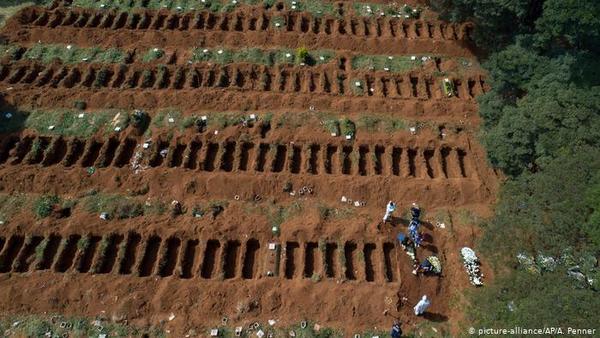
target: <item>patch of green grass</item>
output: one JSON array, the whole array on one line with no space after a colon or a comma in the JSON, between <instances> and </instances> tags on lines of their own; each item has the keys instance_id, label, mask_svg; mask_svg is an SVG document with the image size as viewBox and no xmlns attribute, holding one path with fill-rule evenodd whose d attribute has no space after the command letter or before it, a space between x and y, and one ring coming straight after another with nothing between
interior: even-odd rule
<instances>
[{"instance_id":1,"label":"patch of green grass","mask_svg":"<svg viewBox=\"0 0 600 338\"><path fill-rule=\"evenodd\" d=\"M365 95L366 90L367 90L365 81L360 79L352 79L350 83L350 85L351 89L355 96L356 95L361 96Z\"/></svg>"},{"instance_id":2,"label":"patch of green grass","mask_svg":"<svg viewBox=\"0 0 600 338\"><path fill-rule=\"evenodd\" d=\"M356 127L354 123L354 122L347 118L345 118L340 121L340 128L342 135L346 136L350 136L354 138L356 134Z\"/></svg>"},{"instance_id":3,"label":"patch of green grass","mask_svg":"<svg viewBox=\"0 0 600 338\"><path fill-rule=\"evenodd\" d=\"M22 52L22 48L20 46L14 45L10 44L12 45L0 45L0 57L8 56L8 57L11 61L15 61L18 57L21 52Z\"/></svg>"},{"instance_id":4,"label":"patch of green grass","mask_svg":"<svg viewBox=\"0 0 600 338\"><path fill-rule=\"evenodd\" d=\"M164 50L157 48L151 48L143 55L142 60L144 62L151 62L162 58L165 54Z\"/></svg>"},{"instance_id":5,"label":"patch of green grass","mask_svg":"<svg viewBox=\"0 0 600 338\"><path fill-rule=\"evenodd\" d=\"M395 73L404 73L422 67L423 63L421 56L396 56L374 55L361 55L352 57L351 64L352 69L359 70L374 70L383 71L383 70Z\"/></svg>"},{"instance_id":6,"label":"patch of green grass","mask_svg":"<svg viewBox=\"0 0 600 338\"><path fill-rule=\"evenodd\" d=\"M271 23L274 28L279 29L284 29L285 27L285 19L281 16L274 16L272 19Z\"/></svg>"},{"instance_id":7,"label":"patch of green grass","mask_svg":"<svg viewBox=\"0 0 600 338\"><path fill-rule=\"evenodd\" d=\"M377 117L366 115L362 115L357 122L358 128L363 128L367 130L369 132L373 132L377 131L381 122L381 119Z\"/></svg>"},{"instance_id":8,"label":"patch of green grass","mask_svg":"<svg viewBox=\"0 0 600 338\"><path fill-rule=\"evenodd\" d=\"M318 213L321 220L336 219L346 219L355 216L355 210L349 207L337 208L328 206L324 204L318 204L317 209Z\"/></svg>"},{"instance_id":9,"label":"patch of green grass","mask_svg":"<svg viewBox=\"0 0 600 338\"><path fill-rule=\"evenodd\" d=\"M286 8L293 11L303 11L311 13L315 17L320 17L324 15L336 15L334 4L328 2L317 0L305 0L301 1L291 0L285 0Z\"/></svg>"},{"instance_id":10,"label":"patch of green grass","mask_svg":"<svg viewBox=\"0 0 600 338\"><path fill-rule=\"evenodd\" d=\"M5 24L8 19L19 11L23 8L30 6L35 5L36 1L26 1L6 0L0 2L0 29Z\"/></svg>"},{"instance_id":11,"label":"patch of green grass","mask_svg":"<svg viewBox=\"0 0 600 338\"><path fill-rule=\"evenodd\" d=\"M117 126L122 130L126 128L128 124L128 113L116 111L108 111L84 113L80 111L34 111L26 115L23 122L20 123L21 127L34 130L43 135L56 135L86 137L92 136L102 130L106 133L113 132ZM55 126L50 129L50 126Z\"/></svg>"},{"instance_id":12,"label":"patch of green grass","mask_svg":"<svg viewBox=\"0 0 600 338\"><path fill-rule=\"evenodd\" d=\"M7 222L23 208L29 201L28 197L24 194L8 194L2 193L0 196L0 221Z\"/></svg>"},{"instance_id":13,"label":"patch of green grass","mask_svg":"<svg viewBox=\"0 0 600 338\"><path fill-rule=\"evenodd\" d=\"M218 112L212 113L207 114L207 126L212 128L223 129L230 126L239 125L244 117L244 114L240 113L228 112Z\"/></svg>"},{"instance_id":14,"label":"patch of green grass","mask_svg":"<svg viewBox=\"0 0 600 338\"><path fill-rule=\"evenodd\" d=\"M211 49L205 48L196 48L192 50L191 62L212 62L220 64L227 64L237 62L242 62L270 66L278 64L299 64L304 62L307 65L312 65L328 63L335 57L335 52L328 50L317 50L311 51L304 49L300 58L297 51L289 49L266 50L257 48L229 49L219 47Z\"/></svg>"},{"instance_id":15,"label":"patch of green grass","mask_svg":"<svg viewBox=\"0 0 600 338\"><path fill-rule=\"evenodd\" d=\"M116 63L123 63L126 57L126 53L118 49L114 48L107 49L105 50L98 47L84 48L70 45L56 44L35 44L23 54L23 58L35 60L45 63L50 63L57 59L64 63L68 64L84 62L90 62L107 63L111 64Z\"/></svg>"},{"instance_id":16,"label":"patch of green grass","mask_svg":"<svg viewBox=\"0 0 600 338\"><path fill-rule=\"evenodd\" d=\"M390 132L400 130L406 130L407 128L407 122L403 120L399 119L390 119L388 120L387 120L385 125L386 131Z\"/></svg>"},{"instance_id":17,"label":"patch of green grass","mask_svg":"<svg viewBox=\"0 0 600 338\"><path fill-rule=\"evenodd\" d=\"M181 112L177 110L173 109L169 109L167 110L163 110L158 112L152 119L152 126L158 129L164 130L165 129L172 129L179 128L181 129L185 119L181 117Z\"/></svg>"},{"instance_id":18,"label":"patch of green grass","mask_svg":"<svg viewBox=\"0 0 600 338\"><path fill-rule=\"evenodd\" d=\"M184 12L198 10L208 10L214 12L229 12L241 5L254 6L259 6L268 9L274 7L276 0L206 0L203 2L200 0L151 0L143 7L141 1L128 0L110 1L74 0L72 4L74 6L89 8L102 8L107 9L111 8L126 11L137 8L160 9L165 9L177 12ZM354 14L369 17L377 15L382 12L389 16L396 16L400 15L403 18L418 18L421 9L413 13L411 6L401 6L393 4L388 5L358 2L355 2L353 9ZM284 6L286 10L308 12L317 17L328 15L339 16L334 3L317 0L284 0Z\"/></svg>"},{"instance_id":19,"label":"patch of green grass","mask_svg":"<svg viewBox=\"0 0 600 338\"><path fill-rule=\"evenodd\" d=\"M400 17L404 19L415 18L419 18L421 11L420 7L414 8L405 4L401 6L395 3L387 4L368 3L362 2L353 2L353 10L355 15L370 17L379 16L383 13L384 15L396 17Z\"/></svg>"},{"instance_id":20,"label":"patch of green grass","mask_svg":"<svg viewBox=\"0 0 600 338\"><path fill-rule=\"evenodd\" d=\"M81 237L77 243L77 247L79 251L83 251L88 248L91 243L90 240L90 236L86 234L82 237Z\"/></svg>"},{"instance_id":21,"label":"patch of green grass","mask_svg":"<svg viewBox=\"0 0 600 338\"><path fill-rule=\"evenodd\" d=\"M99 214L103 212L107 212L110 218L123 219L133 218L145 215L146 209L145 205L136 199L126 196L114 194L106 194L98 193L93 195L87 196L82 199L83 206L86 211L92 213Z\"/></svg>"},{"instance_id":22,"label":"patch of green grass","mask_svg":"<svg viewBox=\"0 0 600 338\"><path fill-rule=\"evenodd\" d=\"M61 202L61 200L58 196L54 195L42 195L35 200L33 206L33 211L38 218L46 218L52 213L53 207Z\"/></svg>"},{"instance_id":23,"label":"patch of green grass","mask_svg":"<svg viewBox=\"0 0 600 338\"><path fill-rule=\"evenodd\" d=\"M44 254L45 251L50 239L50 237L45 237L35 249L35 258L37 263L38 261L38 264L42 261Z\"/></svg>"},{"instance_id":24,"label":"patch of green grass","mask_svg":"<svg viewBox=\"0 0 600 338\"><path fill-rule=\"evenodd\" d=\"M155 327L151 327L142 329L125 324L119 324L108 321L101 321L99 327L94 324L95 319L91 318L77 317L65 317L61 315L28 315L20 316L3 316L0 320L0 331L9 336L43 337L47 336L56 337L68 336L75 337L96 337L100 334L105 334L111 337L122 337L147 335L151 337L164 337L165 333L160 329Z\"/></svg>"}]
</instances>

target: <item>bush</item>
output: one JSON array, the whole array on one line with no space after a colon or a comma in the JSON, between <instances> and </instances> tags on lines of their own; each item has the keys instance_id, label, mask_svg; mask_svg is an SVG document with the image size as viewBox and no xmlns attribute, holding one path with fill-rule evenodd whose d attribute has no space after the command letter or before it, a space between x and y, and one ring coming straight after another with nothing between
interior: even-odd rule
<instances>
[{"instance_id":1,"label":"bush","mask_svg":"<svg viewBox=\"0 0 600 338\"><path fill-rule=\"evenodd\" d=\"M87 107L87 102L78 100L74 102L74 108L75 108L79 110L85 110Z\"/></svg>"},{"instance_id":2,"label":"bush","mask_svg":"<svg viewBox=\"0 0 600 338\"><path fill-rule=\"evenodd\" d=\"M300 47L296 49L296 58L297 62L301 62L309 64L308 63L309 53L307 48L305 47Z\"/></svg>"},{"instance_id":3,"label":"bush","mask_svg":"<svg viewBox=\"0 0 600 338\"><path fill-rule=\"evenodd\" d=\"M142 204L134 201L121 201L116 207L115 214L118 219L126 219L138 217L144 215L144 208Z\"/></svg>"},{"instance_id":4,"label":"bush","mask_svg":"<svg viewBox=\"0 0 600 338\"><path fill-rule=\"evenodd\" d=\"M55 195L43 195L34 202L33 209L34 212L38 218L45 218L50 216L56 205L58 205L61 201L59 197Z\"/></svg>"},{"instance_id":5,"label":"bush","mask_svg":"<svg viewBox=\"0 0 600 338\"><path fill-rule=\"evenodd\" d=\"M103 68L98 73L94 82L94 86L97 87L101 87L106 85L108 80L109 75L109 71L107 69Z\"/></svg>"},{"instance_id":6,"label":"bush","mask_svg":"<svg viewBox=\"0 0 600 338\"><path fill-rule=\"evenodd\" d=\"M142 85L141 83L142 88L147 88L151 87L154 82L154 75L152 71L148 70L144 70L142 74Z\"/></svg>"}]
</instances>

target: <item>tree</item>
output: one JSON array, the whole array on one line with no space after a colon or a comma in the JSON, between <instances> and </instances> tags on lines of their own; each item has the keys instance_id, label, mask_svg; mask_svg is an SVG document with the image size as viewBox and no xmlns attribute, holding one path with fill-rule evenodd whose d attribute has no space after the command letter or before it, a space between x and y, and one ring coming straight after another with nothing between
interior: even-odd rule
<instances>
[{"instance_id":1,"label":"tree","mask_svg":"<svg viewBox=\"0 0 600 338\"><path fill-rule=\"evenodd\" d=\"M596 52L600 52L600 46L598 42L600 41L600 2L595 0L548 0L544 2L543 11L543 15L535 22L538 40L538 43L548 48L552 48L551 44L556 44L562 48L584 50L588 50Z\"/></svg>"}]
</instances>

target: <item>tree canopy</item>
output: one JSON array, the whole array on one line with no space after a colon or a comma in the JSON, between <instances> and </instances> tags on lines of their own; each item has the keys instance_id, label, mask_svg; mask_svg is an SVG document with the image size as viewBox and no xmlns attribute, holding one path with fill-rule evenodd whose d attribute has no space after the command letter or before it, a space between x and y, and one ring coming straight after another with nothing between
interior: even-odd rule
<instances>
[{"instance_id":1,"label":"tree canopy","mask_svg":"<svg viewBox=\"0 0 600 338\"><path fill-rule=\"evenodd\" d=\"M492 219L484 224L485 232L480 247L485 253L484 257L495 263L497 278L490 287L473 292L470 315L475 324L486 326L520 327L558 326L585 327L600 322L600 305L599 298L600 272L597 261L600 254L600 0L432 0L431 5L447 20L475 22L474 42L484 54L483 66L489 73L492 90L478 98L483 122L481 136L490 164L503 170L508 178L503 187ZM527 270L517 258L519 253L538 263L540 257L551 257L557 264L557 268Z\"/></svg>"}]
</instances>

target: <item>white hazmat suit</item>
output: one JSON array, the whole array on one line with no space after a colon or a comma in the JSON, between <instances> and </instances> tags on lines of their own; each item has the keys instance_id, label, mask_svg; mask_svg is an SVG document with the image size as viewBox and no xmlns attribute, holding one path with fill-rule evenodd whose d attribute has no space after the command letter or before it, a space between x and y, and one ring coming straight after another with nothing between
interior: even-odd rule
<instances>
[{"instance_id":1,"label":"white hazmat suit","mask_svg":"<svg viewBox=\"0 0 600 338\"><path fill-rule=\"evenodd\" d=\"M383 218L383 221L384 223L389 221L393 212L396 208L395 202L389 201L386 208L386 212Z\"/></svg>"},{"instance_id":2,"label":"white hazmat suit","mask_svg":"<svg viewBox=\"0 0 600 338\"><path fill-rule=\"evenodd\" d=\"M418 316L423 314L431 304L429 300L425 294L420 301L415 305L414 309L415 315L417 315Z\"/></svg>"}]
</instances>

